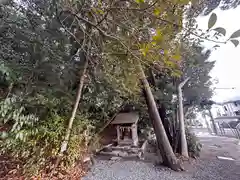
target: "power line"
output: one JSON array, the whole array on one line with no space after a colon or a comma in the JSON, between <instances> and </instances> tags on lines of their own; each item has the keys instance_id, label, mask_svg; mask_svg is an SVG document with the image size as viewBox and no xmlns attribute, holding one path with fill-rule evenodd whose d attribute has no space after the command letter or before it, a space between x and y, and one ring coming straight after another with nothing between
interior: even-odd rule
<instances>
[{"instance_id":1,"label":"power line","mask_svg":"<svg viewBox=\"0 0 240 180\"><path fill-rule=\"evenodd\" d=\"M233 87L229 88L213 88L214 90L217 89L221 89L225 90L236 89L236 87Z\"/></svg>"}]
</instances>

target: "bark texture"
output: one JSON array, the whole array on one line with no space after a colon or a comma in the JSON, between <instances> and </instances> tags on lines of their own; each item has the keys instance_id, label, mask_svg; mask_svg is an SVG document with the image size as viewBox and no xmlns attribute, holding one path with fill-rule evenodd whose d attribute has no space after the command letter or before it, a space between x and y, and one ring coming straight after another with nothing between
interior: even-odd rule
<instances>
[{"instance_id":1,"label":"bark texture","mask_svg":"<svg viewBox=\"0 0 240 180\"><path fill-rule=\"evenodd\" d=\"M166 165L172 169L177 171L182 170L182 168L177 158L176 157L170 144L167 136L156 105L152 92L144 72L141 65L140 61L138 61L137 64L139 68L140 75L140 79L143 87L143 90L148 108L150 118L156 135L158 146L160 149L162 157L163 160L165 165Z\"/></svg>"},{"instance_id":2,"label":"bark texture","mask_svg":"<svg viewBox=\"0 0 240 180\"><path fill-rule=\"evenodd\" d=\"M185 130L184 115L183 104L183 100L182 87L184 86L188 79L186 79L186 80L179 84L178 89L179 108L179 117L180 133L181 150L181 155L185 156L185 157L189 158L188 152L188 148L187 143Z\"/></svg>"},{"instance_id":3,"label":"bark texture","mask_svg":"<svg viewBox=\"0 0 240 180\"><path fill-rule=\"evenodd\" d=\"M214 121L214 119L212 115L212 113L210 107L207 109L209 113L210 119L211 120L214 133L217 134L217 129L216 125Z\"/></svg>"},{"instance_id":4,"label":"bark texture","mask_svg":"<svg viewBox=\"0 0 240 180\"><path fill-rule=\"evenodd\" d=\"M71 132L74 120L76 116L77 111L82 94L82 91L84 86L84 82L87 70L88 64L88 60L86 57L82 73L79 80L79 84L76 98L74 106L72 111L71 116L69 120L67 130L66 128L66 133L64 137L64 139L61 145L61 148L56 161L54 169L58 166L64 154L64 153L67 149L68 144L70 137Z\"/></svg>"}]
</instances>

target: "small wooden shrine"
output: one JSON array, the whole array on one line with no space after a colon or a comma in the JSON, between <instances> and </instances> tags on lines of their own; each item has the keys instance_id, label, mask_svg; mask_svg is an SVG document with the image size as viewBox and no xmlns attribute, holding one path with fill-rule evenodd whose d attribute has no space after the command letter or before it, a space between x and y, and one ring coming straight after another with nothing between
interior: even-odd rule
<instances>
[{"instance_id":1,"label":"small wooden shrine","mask_svg":"<svg viewBox=\"0 0 240 180\"><path fill-rule=\"evenodd\" d=\"M127 113L119 113L114 119L111 123L116 129L117 133L117 141L118 145L129 145L138 146L138 139L137 124L139 119L139 115L135 112L129 112Z\"/></svg>"}]
</instances>

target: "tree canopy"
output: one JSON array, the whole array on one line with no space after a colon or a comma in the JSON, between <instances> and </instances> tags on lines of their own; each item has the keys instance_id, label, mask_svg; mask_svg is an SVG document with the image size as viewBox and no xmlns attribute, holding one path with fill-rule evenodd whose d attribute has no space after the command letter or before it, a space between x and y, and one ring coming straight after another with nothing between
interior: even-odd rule
<instances>
[{"instance_id":1,"label":"tree canopy","mask_svg":"<svg viewBox=\"0 0 240 180\"><path fill-rule=\"evenodd\" d=\"M222 10L228 10L237 8L240 5L240 1L238 0L206 0L202 1L194 1L194 6L192 7L196 14L195 15L203 14L204 15L208 15L214 10L217 8L220 8Z\"/></svg>"},{"instance_id":2,"label":"tree canopy","mask_svg":"<svg viewBox=\"0 0 240 180\"><path fill-rule=\"evenodd\" d=\"M172 122L176 119L177 87L187 76L191 78L183 90L186 107L197 107L201 99L208 99L212 97L211 82L209 74L215 63L207 61L210 51L205 52L198 42L193 42L189 33L180 33L183 29L183 15L186 11L185 7L190 1L186 0L176 1L169 1L159 0L147 1L141 0L131 1L111 0L101 1L22 0L20 1L10 1L0 5L0 41L2 45L0 49L0 83L1 87L0 102L1 153L23 161L24 174L39 174L44 169L52 169L49 165L56 159L67 128L68 120L72 111L79 85L83 78L81 98L73 124L67 154L63 160L64 165L72 164L82 157L80 151L86 153L91 138L95 137L97 133L114 114L130 106L141 114L142 128L146 128L149 117L144 100L143 85L141 72L145 73L150 84L163 123L166 131L170 127L165 120ZM190 22L187 32L195 32Z\"/></svg>"}]
</instances>

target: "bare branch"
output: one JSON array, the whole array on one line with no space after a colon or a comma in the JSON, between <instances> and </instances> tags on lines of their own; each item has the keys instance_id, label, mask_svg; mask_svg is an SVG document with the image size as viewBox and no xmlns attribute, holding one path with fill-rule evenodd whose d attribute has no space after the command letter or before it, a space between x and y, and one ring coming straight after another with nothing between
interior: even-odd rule
<instances>
[{"instance_id":1,"label":"bare branch","mask_svg":"<svg viewBox=\"0 0 240 180\"><path fill-rule=\"evenodd\" d=\"M142 11L143 12L151 8L156 5L156 3L159 1L157 0L155 1L151 4L148 6L144 8L131 8L117 7L111 7L107 8L108 10L111 9L109 10L117 9L129 11Z\"/></svg>"},{"instance_id":2,"label":"bare branch","mask_svg":"<svg viewBox=\"0 0 240 180\"><path fill-rule=\"evenodd\" d=\"M103 17L97 24L98 25L100 25L107 17L111 9L108 9L106 13L105 13ZM110 4L110 8L112 6L113 2L113 0L111 0Z\"/></svg>"}]
</instances>

